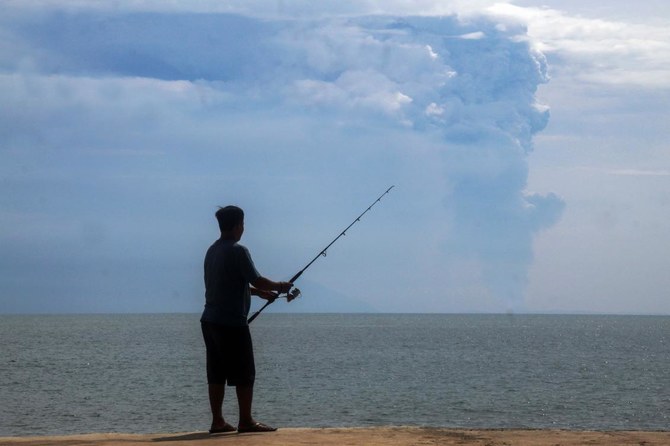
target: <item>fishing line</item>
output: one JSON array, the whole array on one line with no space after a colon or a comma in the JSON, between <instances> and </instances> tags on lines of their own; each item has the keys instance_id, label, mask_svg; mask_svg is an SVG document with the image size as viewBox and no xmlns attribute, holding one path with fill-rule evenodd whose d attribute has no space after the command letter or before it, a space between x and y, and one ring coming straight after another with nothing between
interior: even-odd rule
<instances>
[{"instance_id":1,"label":"fishing line","mask_svg":"<svg viewBox=\"0 0 670 446\"><path fill-rule=\"evenodd\" d=\"M378 202L387 194L389 193L394 186L392 185L381 195L334 239L323 249L303 268L288 281L293 284L316 260L322 256L325 257L328 249L341 237L345 235L348 230L354 225ZM281 293L277 293L273 298L267 300L264 306L257 311L248 319L248 323L251 323L266 307L274 302L278 297L279 299ZM286 294L287 301L289 302L300 295L300 290L295 288Z\"/></svg>"}]
</instances>

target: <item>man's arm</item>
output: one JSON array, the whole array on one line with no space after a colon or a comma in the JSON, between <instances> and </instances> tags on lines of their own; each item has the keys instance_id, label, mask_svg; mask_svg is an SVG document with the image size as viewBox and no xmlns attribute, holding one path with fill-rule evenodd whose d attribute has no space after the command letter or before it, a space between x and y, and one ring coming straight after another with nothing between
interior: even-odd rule
<instances>
[{"instance_id":1,"label":"man's arm","mask_svg":"<svg viewBox=\"0 0 670 446\"><path fill-rule=\"evenodd\" d=\"M250 292L252 296L257 296L266 300L271 300L276 299L277 295L276 293L272 291L262 290L257 288L251 287L250 288Z\"/></svg>"},{"instance_id":2,"label":"man's arm","mask_svg":"<svg viewBox=\"0 0 670 446\"><path fill-rule=\"evenodd\" d=\"M293 285L292 283L288 282L276 282L266 278L260 275L256 280L252 281L251 284L255 289L262 291L275 291L281 294L289 292ZM258 294L254 294L264 298L265 296Z\"/></svg>"}]
</instances>

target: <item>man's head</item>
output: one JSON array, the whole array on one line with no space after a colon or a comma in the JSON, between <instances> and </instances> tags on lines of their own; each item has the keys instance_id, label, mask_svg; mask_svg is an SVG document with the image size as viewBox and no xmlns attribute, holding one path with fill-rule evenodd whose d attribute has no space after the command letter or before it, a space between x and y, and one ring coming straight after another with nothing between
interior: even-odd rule
<instances>
[{"instance_id":1,"label":"man's head","mask_svg":"<svg viewBox=\"0 0 670 446\"><path fill-rule=\"evenodd\" d=\"M225 206L227 207L222 207L215 213L222 236L227 236L231 238L240 239L244 229L244 213L242 209L236 206Z\"/></svg>"}]
</instances>

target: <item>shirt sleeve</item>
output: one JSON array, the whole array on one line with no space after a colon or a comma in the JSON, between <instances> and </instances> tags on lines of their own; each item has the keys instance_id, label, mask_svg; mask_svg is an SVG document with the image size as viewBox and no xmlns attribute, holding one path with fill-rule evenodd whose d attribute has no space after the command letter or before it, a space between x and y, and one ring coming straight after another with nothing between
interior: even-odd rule
<instances>
[{"instance_id":1,"label":"shirt sleeve","mask_svg":"<svg viewBox=\"0 0 670 446\"><path fill-rule=\"evenodd\" d=\"M241 273L245 280L249 283L253 282L260 277L260 273L257 270L254 264L250 254L247 248L239 244L240 250L240 269Z\"/></svg>"}]
</instances>

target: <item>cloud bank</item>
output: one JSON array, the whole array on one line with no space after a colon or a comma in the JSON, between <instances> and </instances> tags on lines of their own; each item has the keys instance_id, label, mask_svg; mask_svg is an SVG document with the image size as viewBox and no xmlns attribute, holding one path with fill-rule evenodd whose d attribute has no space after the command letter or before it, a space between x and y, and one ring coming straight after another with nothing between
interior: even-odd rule
<instances>
[{"instance_id":1,"label":"cloud bank","mask_svg":"<svg viewBox=\"0 0 670 446\"><path fill-rule=\"evenodd\" d=\"M226 3L231 10L221 12L134 10L132 1L123 11L88 9L72 5L31 14L22 6L2 22L2 33L10 43L0 51L0 82L4 179L17 195L2 202L3 240L23 263L52 267L58 257L84 268L85 259L121 259L128 249L109 240L142 240L147 251L133 249L138 264L182 255L166 248L152 249L179 229L168 226L159 231L137 229L157 216L162 217L166 203L145 204L157 187L167 189L174 198L177 183L195 195L209 188L208 179L220 180L209 163L218 160L226 180L245 177L250 165L261 166L260 175L272 175L281 159L300 164L301 175L317 176L329 174L344 178L352 172L337 171L338 162L366 162L377 156L369 168L389 162L395 151L378 151L365 158L358 152L363 136L384 147L399 131L438 149L443 190L422 191L441 196L440 257L432 260L439 282L448 279L447 289L439 293L461 294L465 300L482 293L512 309L522 309L534 234L557 222L564 204L557 196L527 192L527 156L532 147L532 136L547 126L548 108L535 100L537 87L548 80L545 57L528 41L525 26L482 14L454 15L361 14L354 11L309 11L299 19L271 13L258 18L236 3ZM35 222L46 218L54 225L48 238L58 234L73 243L53 244L54 256L42 262L33 257ZM332 161L325 170L322 159L295 145L327 140L335 135L336 144L324 144L322 155ZM101 224L97 216L101 209L94 195L115 203ZM69 202L61 195L50 205L54 189L76 191L77 200ZM64 286L60 293L84 293L72 286ZM422 234L416 234L409 243L420 246ZM100 276L110 275L110 268L101 268ZM404 147L409 156L418 148ZM85 292L98 293L90 284ZM79 283L75 273L70 284Z\"/></svg>"},{"instance_id":2,"label":"cloud bank","mask_svg":"<svg viewBox=\"0 0 670 446\"><path fill-rule=\"evenodd\" d=\"M538 48L546 54L556 55L557 60L569 61L569 63L556 64L555 68L562 71L562 75L570 77L572 82L589 83L611 86L629 86L657 89L670 87L670 31L664 18L659 24L626 22L575 16L556 9L546 8L525 8L501 2L487 8L488 12L495 17L508 20L515 20L528 24L528 35L534 39Z\"/></svg>"}]
</instances>

